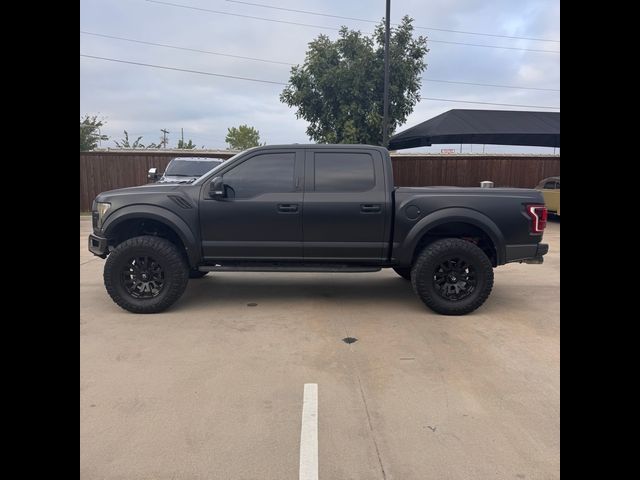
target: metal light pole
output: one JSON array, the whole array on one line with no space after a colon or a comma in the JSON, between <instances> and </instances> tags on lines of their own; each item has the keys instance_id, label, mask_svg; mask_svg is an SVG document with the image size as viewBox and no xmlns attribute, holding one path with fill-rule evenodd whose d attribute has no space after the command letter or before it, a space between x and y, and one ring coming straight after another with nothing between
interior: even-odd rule
<instances>
[{"instance_id":1,"label":"metal light pole","mask_svg":"<svg viewBox=\"0 0 640 480\"><path fill-rule=\"evenodd\" d=\"M383 110L383 146L388 148L389 134L389 55L390 25L390 0L386 0L385 29L384 58L384 77Z\"/></svg>"}]
</instances>

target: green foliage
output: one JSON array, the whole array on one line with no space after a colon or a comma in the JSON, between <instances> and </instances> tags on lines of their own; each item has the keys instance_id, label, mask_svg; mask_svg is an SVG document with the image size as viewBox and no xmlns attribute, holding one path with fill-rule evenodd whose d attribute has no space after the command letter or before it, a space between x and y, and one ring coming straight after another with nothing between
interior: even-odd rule
<instances>
[{"instance_id":1,"label":"green foliage","mask_svg":"<svg viewBox=\"0 0 640 480\"><path fill-rule=\"evenodd\" d=\"M105 125L104 119L98 120L96 116L87 115L80 120L80 151L86 151L95 149L101 139L105 141L110 138L106 135L100 134L100 128Z\"/></svg>"},{"instance_id":2,"label":"green foliage","mask_svg":"<svg viewBox=\"0 0 640 480\"><path fill-rule=\"evenodd\" d=\"M229 145L231 149L242 150L257 146L261 146L259 132L254 127L250 127L246 125L240 125L238 128L234 127L228 128L228 132L225 138L225 142ZM267 144L265 143L261 145Z\"/></svg>"},{"instance_id":3,"label":"green foliage","mask_svg":"<svg viewBox=\"0 0 640 480\"><path fill-rule=\"evenodd\" d=\"M196 146L192 141L190 138L188 142L184 142L181 138L180 140L179 138L177 148L180 149L194 149Z\"/></svg>"},{"instance_id":4,"label":"green foliage","mask_svg":"<svg viewBox=\"0 0 640 480\"><path fill-rule=\"evenodd\" d=\"M114 142L118 148L135 149L137 148L144 149L145 145L141 143L142 136L140 136L132 143L130 143L128 133L125 129L124 131L124 138L119 141L114 140ZM155 144L154 146L150 146L146 148L155 148Z\"/></svg>"},{"instance_id":5,"label":"green foliage","mask_svg":"<svg viewBox=\"0 0 640 480\"><path fill-rule=\"evenodd\" d=\"M322 143L358 143L378 145L382 143L383 98L384 78L384 21L376 26L372 38L342 26L337 40L331 41L326 35L321 35L309 44L304 64L292 67L289 83L280 95L280 100L291 107L296 107L296 117L310 122L306 132L312 140ZM389 111L389 136L404 122L420 99L421 75L426 67L424 58L428 50L426 37L413 38L412 18L405 16L397 27L391 28L389 53L390 67Z\"/></svg>"}]
</instances>

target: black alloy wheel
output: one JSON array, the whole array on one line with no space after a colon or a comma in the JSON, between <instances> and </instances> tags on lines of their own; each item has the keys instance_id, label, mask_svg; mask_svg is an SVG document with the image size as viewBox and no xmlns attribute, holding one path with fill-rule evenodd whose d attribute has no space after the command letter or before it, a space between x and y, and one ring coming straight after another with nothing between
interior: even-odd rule
<instances>
[{"instance_id":1,"label":"black alloy wheel","mask_svg":"<svg viewBox=\"0 0 640 480\"><path fill-rule=\"evenodd\" d=\"M165 281L165 273L162 265L150 256L138 256L129 259L126 263L123 268L121 280L124 288L132 297L140 299L156 297L162 291Z\"/></svg>"}]
</instances>

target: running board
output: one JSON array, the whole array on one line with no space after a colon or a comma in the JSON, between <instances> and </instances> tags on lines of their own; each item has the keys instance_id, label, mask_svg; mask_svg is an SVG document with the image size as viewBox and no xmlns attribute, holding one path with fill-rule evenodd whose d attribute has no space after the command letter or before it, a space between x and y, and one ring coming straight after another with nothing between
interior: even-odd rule
<instances>
[{"instance_id":1,"label":"running board","mask_svg":"<svg viewBox=\"0 0 640 480\"><path fill-rule=\"evenodd\" d=\"M200 266L198 270L204 272L214 272L218 271L225 272L336 272L353 273L376 272L381 270L381 267L337 264L293 264L246 262L246 263Z\"/></svg>"}]
</instances>

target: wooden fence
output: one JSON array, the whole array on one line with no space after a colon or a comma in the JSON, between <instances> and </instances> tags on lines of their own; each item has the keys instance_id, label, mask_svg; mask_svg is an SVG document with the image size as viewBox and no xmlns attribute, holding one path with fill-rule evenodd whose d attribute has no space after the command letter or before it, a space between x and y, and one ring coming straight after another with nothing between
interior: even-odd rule
<instances>
[{"instance_id":1,"label":"wooden fence","mask_svg":"<svg viewBox=\"0 0 640 480\"><path fill-rule=\"evenodd\" d=\"M394 175L394 183L398 186L442 186L479 187L481 181L492 181L496 187L534 188L540 180L547 177L560 175L560 155L513 155L464 155L420 156L392 155L392 163Z\"/></svg>"},{"instance_id":2,"label":"wooden fence","mask_svg":"<svg viewBox=\"0 0 640 480\"><path fill-rule=\"evenodd\" d=\"M392 162L395 186L479 186L480 182L486 180L493 181L496 187L515 187L532 188L543 178L560 175L560 155L414 155L392 154ZM148 168L156 167L162 173L171 159L178 156L195 156L227 159L235 152L151 151L138 151L102 151L80 152L80 211L89 211L93 200L98 193L113 189L146 184Z\"/></svg>"},{"instance_id":3,"label":"wooden fence","mask_svg":"<svg viewBox=\"0 0 640 480\"><path fill-rule=\"evenodd\" d=\"M193 156L228 159L236 152L209 152L177 151L130 151L92 151L80 153L80 211L89 211L96 195L104 191L147 184L147 173L150 168L156 167L159 173L163 172L170 161L176 157Z\"/></svg>"}]
</instances>

